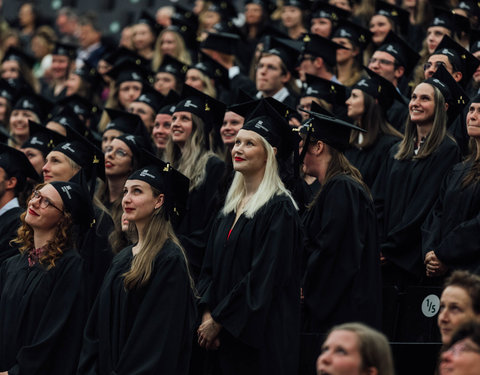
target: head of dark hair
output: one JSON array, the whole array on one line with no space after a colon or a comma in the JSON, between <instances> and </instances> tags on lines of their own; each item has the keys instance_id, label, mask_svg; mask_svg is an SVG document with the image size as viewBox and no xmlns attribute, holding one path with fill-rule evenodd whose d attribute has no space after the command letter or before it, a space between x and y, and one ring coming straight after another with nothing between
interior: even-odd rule
<instances>
[{"instance_id":1,"label":"head of dark hair","mask_svg":"<svg viewBox=\"0 0 480 375\"><path fill-rule=\"evenodd\" d=\"M444 287L453 286L459 287L465 290L471 299L472 303L472 308L476 314L480 314L480 276L471 273L467 271L456 270L452 273L450 277L447 278L445 282Z\"/></svg>"}]
</instances>

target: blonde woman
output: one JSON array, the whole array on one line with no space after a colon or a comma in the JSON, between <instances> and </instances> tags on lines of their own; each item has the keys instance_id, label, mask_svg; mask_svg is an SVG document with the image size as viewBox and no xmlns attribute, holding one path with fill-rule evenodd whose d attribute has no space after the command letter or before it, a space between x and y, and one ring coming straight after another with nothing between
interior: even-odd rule
<instances>
[{"instance_id":1,"label":"blonde woman","mask_svg":"<svg viewBox=\"0 0 480 375\"><path fill-rule=\"evenodd\" d=\"M175 58L185 64L191 65L192 59L182 36L178 30L177 31L173 25L161 32L156 41L152 62L152 69L156 72L163 62L164 56L169 55Z\"/></svg>"},{"instance_id":2,"label":"blonde woman","mask_svg":"<svg viewBox=\"0 0 480 375\"><path fill-rule=\"evenodd\" d=\"M287 122L263 99L250 115L243 128L238 132L232 151L233 165L236 173L223 207L215 222L210 238L198 288L202 297L201 304L202 322L197 331L199 345L213 352L211 357L215 364L216 374L294 374L298 371L300 280L299 265L301 244L300 223L296 203L282 182L278 172L277 158L285 158L293 152L292 132Z\"/></svg>"}]
</instances>

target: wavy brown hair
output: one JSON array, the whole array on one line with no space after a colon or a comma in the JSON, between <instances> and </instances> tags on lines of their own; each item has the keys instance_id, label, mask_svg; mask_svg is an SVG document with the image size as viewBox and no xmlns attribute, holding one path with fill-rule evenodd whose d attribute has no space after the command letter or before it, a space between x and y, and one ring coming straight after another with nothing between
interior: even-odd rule
<instances>
[{"instance_id":1,"label":"wavy brown hair","mask_svg":"<svg viewBox=\"0 0 480 375\"><path fill-rule=\"evenodd\" d=\"M51 240L50 239L44 247L44 251L39 258L39 263L46 266L48 270L55 267L55 262L63 253L65 249L67 249L73 245L73 239L71 233L71 229L73 221L72 217L70 213L64 212L56 226L56 230ZM34 243L34 230L30 225L25 222L25 217L28 211L25 211L20 217L22 225L19 228L17 232L17 237L10 242L19 245L19 250L21 254L24 254L35 248ZM36 187L37 191L47 184L41 184Z\"/></svg>"}]
</instances>

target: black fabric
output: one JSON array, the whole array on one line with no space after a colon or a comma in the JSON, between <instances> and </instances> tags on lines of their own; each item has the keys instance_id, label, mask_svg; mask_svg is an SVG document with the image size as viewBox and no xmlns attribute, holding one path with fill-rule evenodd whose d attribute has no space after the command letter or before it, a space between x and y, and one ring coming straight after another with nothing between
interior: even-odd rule
<instances>
[{"instance_id":1,"label":"black fabric","mask_svg":"<svg viewBox=\"0 0 480 375\"><path fill-rule=\"evenodd\" d=\"M218 208L218 194L225 167L225 163L216 157L210 157L206 165L206 175L204 181L201 185L190 191L187 201L185 213L176 230L176 233L180 240L185 250L193 278L196 281L200 273L207 244L209 235L212 228L213 221L217 213L215 208Z\"/></svg>"},{"instance_id":2,"label":"black fabric","mask_svg":"<svg viewBox=\"0 0 480 375\"><path fill-rule=\"evenodd\" d=\"M338 175L329 180L323 187L313 207L305 212L303 219L305 230L305 271L303 283L304 304L305 310L303 328L304 332L326 333L333 325L353 321L361 321L379 329L381 316L381 296L380 267L375 212L373 202L362 186L346 175Z\"/></svg>"},{"instance_id":3,"label":"black fabric","mask_svg":"<svg viewBox=\"0 0 480 375\"><path fill-rule=\"evenodd\" d=\"M359 149L353 147L346 151L345 155L354 166L359 170L362 175L363 180L371 189L379 174L379 172L387 159L388 153L391 147L400 140L398 137L387 135L380 135L376 142L368 148Z\"/></svg>"},{"instance_id":4,"label":"black fabric","mask_svg":"<svg viewBox=\"0 0 480 375\"><path fill-rule=\"evenodd\" d=\"M465 269L474 272L480 265L480 244L477 239L480 228L480 184L474 184L462 189L462 183L464 178L472 168L472 161L457 164L443 181L438 200L427 218L422 228L423 258L429 251L433 250L439 259L451 269Z\"/></svg>"},{"instance_id":5,"label":"black fabric","mask_svg":"<svg viewBox=\"0 0 480 375\"><path fill-rule=\"evenodd\" d=\"M372 190L375 197L381 236L381 251L387 259L406 273L407 278L418 277L424 274L424 268L421 256L421 226L437 198L442 180L456 162L460 162L460 151L455 142L449 137L445 137L438 149L425 159L395 160L394 156L398 149L398 144L391 148L383 170Z\"/></svg>"},{"instance_id":6,"label":"black fabric","mask_svg":"<svg viewBox=\"0 0 480 375\"><path fill-rule=\"evenodd\" d=\"M82 341L82 335L87 313L84 283L85 278L82 259L75 250L68 249L55 261L55 266L49 270L39 264L29 267L27 254L23 255L19 254L5 261L0 268L0 369L12 375L23 374L41 374L62 375L75 374Z\"/></svg>"},{"instance_id":7,"label":"black fabric","mask_svg":"<svg viewBox=\"0 0 480 375\"><path fill-rule=\"evenodd\" d=\"M409 115L408 106L401 102L397 100L395 100L392 105L387 112L387 121L394 127L402 133L404 132L406 121Z\"/></svg>"},{"instance_id":8,"label":"black fabric","mask_svg":"<svg viewBox=\"0 0 480 375\"><path fill-rule=\"evenodd\" d=\"M220 346L214 355L220 370L215 373L222 374L292 374L297 373L299 342L300 314L300 270L301 246L300 219L289 198L283 195L274 197L261 208L252 218L248 219L242 213L228 237L236 216L234 212L226 216L219 215L215 222L209 241L201 277L198 287L202 308L210 310L213 318L223 326L219 336Z\"/></svg>"},{"instance_id":9,"label":"black fabric","mask_svg":"<svg viewBox=\"0 0 480 375\"><path fill-rule=\"evenodd\" d=\"M177 245L168 240L155 258L151 278L145 286L129 291L125 291L123 274L129 270L133 259L132 246L123 249L114 259L107 273L94 306L90 314L86 327L78 374L104 375L143 374L187 374L190 356L196 310L184 257Z\"/></svg>"},{"instance_id":10,"label":"black fabric","mask_svg":"<svg viewBox=\"0 0 480 375\"><path fill-rule=\"evenodd\" d=\"M21 224L20 215L25 211L22 207L17 207L9 210L0 216L0 266L4 260L18 254L18 250L16 246L11 246L10 241L16 237L17 231Z\"/></svg>"}]
</instances>

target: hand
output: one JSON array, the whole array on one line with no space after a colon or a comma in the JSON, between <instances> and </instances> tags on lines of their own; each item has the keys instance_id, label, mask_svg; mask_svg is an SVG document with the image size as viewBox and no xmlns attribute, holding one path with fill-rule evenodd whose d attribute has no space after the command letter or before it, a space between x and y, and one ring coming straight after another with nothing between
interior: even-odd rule
<instances>
[{"instance_id":1,"label":"hand","mask_svg":"<svg viewBox=\"0 0 480 375\"><path fill-rule=\"evenodd\" d=\"M222 327L219 323L215 322L211 315L209 311L204 313L202 319L202 323L197 331L198 337L198 342L200 346L205 348L208 350L214 350L219 348L220 342L218 338L218 335Z\"/></svg>"},{"instance_id":2,"label":"hand","mask_svg":"<svg viewBox=\"0 0 480 375\"><path fill-rule=\"evenodd\" d=\"M4 371L6 372L0 372L0 375L8 375L8 371Z\"/></svg>"},{"instance_id":3,"label":"hand","mask_svg":"<svg viewBox=\"0 0 480 375\"><path fill-rule=\"evenodd\" d=\"M426 274L428 277L432 277L444 275L447 271L448 267L441 262L433 251L431 251L426 254L424 264L425 262L426 268Z\"/></svg>"}]
</instances>

